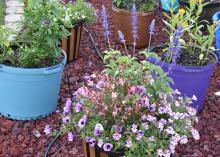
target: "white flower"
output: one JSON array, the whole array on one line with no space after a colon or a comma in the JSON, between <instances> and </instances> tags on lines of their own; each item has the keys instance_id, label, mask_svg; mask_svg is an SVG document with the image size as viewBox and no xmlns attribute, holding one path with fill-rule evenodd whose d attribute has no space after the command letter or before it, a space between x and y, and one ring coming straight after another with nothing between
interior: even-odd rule
<instances>
[{"instance_id":1,"label":"white flower","mask_svg":"<svg viewBox=\"0 0 220 157\"><path fill-rule=\"evenodd\" d=\"M68 15L66 15L64 20L67 22L71 19L70 18Z\"/></svg>"},{"instance_id":2,"label":"white flower","mask_svg":"<svg viewBox=\"0 0 220 157\"><path fill-rule=\"evenodd\" d=\"M170 126L166 129L165 128L165 132L168 134L172 134L171 135L175 134L175 133L174 129Z\"/></svg>"},{"instance_id":3,"label":"white flower","mask_svg":"<svg viewBox=\"0 0 220 157\"><path fill-rule=\"evenodd\" d=\"M104 131L104 127L101 125L103 124L97 123L95 127L95 129L99 129L100 131Z\"/></svg>"},{"instance_id":4,"label":"white flower","mask_svg":"<svg viewBox=\"0 0 220 157\"><path fill-rule=\"evenodd\" d=\"M102 139L99 139L97 145L101 148L104 143Z\"/></svg>"},{"instance_id":5,"label":"white flower","mask_svg":"<svg viewBox=\"0 0 220 157\"><path fill-rule=\"evenodd\" d=\"M195 140L199 140L200 138L199 132L195 129L193 127L191 130L192 135Z\"/></svg>"},{"instance_id":6,"label":"white flower","mask_svg":"<svg viewBox=\"0 0 220 157\"><path fill-rule=\"evenodd\" d=\"M186 144L188 141L187 136L185 135L183 135L180 140L180 144Z\"/></svg>"},{"instance_id":7,"label":"white flower","mask_svg":"<svg viewBox=\"0 0 220 157\"><path fill-rule=\"evenodd\" d=\"M194 94L192 97L192 100L197 101L197 98Z\"/></svg>"},{"instance_id":8,"label":"white flower","mask_svg":"<svg viewBox=\"0 0 220 157\"><path fill-rule=\"evenodd\" d=\"M149 115L147 115L146 119L150 122L154 122L158 119L156 117Z\"/></svg>"},{"instance_id":9,"label":"white flower","mask_svg":"<svg viewBox=\"0 0 220 157\"><path fill-rule=\"evenodd\" d=\"M187 112L188 110L189 115L194 116L195 116L197 112L196 109L195 109L192 107L187 107Z\"/></svg>"}]
</instances>

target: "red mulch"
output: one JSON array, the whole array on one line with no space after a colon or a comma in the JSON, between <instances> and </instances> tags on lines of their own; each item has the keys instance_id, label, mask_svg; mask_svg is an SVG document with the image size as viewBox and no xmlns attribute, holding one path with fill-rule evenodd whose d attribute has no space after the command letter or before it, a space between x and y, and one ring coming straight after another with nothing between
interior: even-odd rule
<instances>
[{"instance_id":1,"label":"red mulch","mask_svg":"<svg viewBox=\"0 0 220 157\"><path fill-rule=\"evenodd\" d=\"M47 146L52 137L48 137L42 132L46 124L50 124L54 128L58 128L60 123L59 114L55 113L47 117L39 120L29 121L15 121L0 117L0 157L39 157L43 156ZM214 92L220 90L220 65L218 65L214 75L209 89L209 93L206 100L204 109L199 115L199 123L195 126L199 131L201 135L201 139L197 142L192 140L186 145L178 147L176 156L185 157L220 157L220 97L214 96ZM69 67L70 77L70 88L73 93L80 85L85 74L90 74L94 71L101 71L103 67L102 61L96 53L90 40L87 34L83 32L81 47L80 58L66 67L62 83L60 98L58 106L58 109L62 109L64 102L70 95L68 91L67 79L66 75ZM50 156L56 152L64 143L65 145L55 156L58 157L66 157L70 156L75 157L82 157L81 146L80 140L76 137L74 142L70 143L70 142L65 143L67 141L67 137L62 137L55 143L50 151ZM91 32L101 52L107 49L107 42L104 39L100 18L96 25L86 25L87 29ZM154 44L163 42L167 40L167 37L163 30L163 26L159 18L157 18L157 30L154 39ZM109 17L111 17L111 3L100 0L93 0L93 3L97 9L100 9L102 4L107 5ZM111 39L112 39L111 43L113 48L123 50L123 46L116 44L112 35ZM42 137L38 138L33 134L33 130L39 130ZM111 31L113 31L113 26L110 18ZM100 15L100 10L98 14Z\"/></svg>"}]
</instances>

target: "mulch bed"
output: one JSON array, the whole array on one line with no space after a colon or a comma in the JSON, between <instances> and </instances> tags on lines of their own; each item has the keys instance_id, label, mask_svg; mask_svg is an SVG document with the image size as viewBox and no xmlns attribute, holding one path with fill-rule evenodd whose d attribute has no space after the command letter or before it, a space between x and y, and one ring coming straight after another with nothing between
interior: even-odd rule
<instances>
[{"instance_id":1,"label":"mulch bed","mask_svg":"<svg viewBox=\"0 0 220 157\"><path fill-rule=\"evenodd\" d=\"M51 127L58 128L60 124L59 113L55 113L47 117L39 120L29 121L15 121L0 117L0 157L42 157L49 143L54 138L46 136L43 131L46 124L50 124ZM203 111L199 115L199 123L194 126L200 131L201 139L197 141L190 140L188 144L177 148L177 153L173 156L186 157L220 157L220 97L214 96L214 92L220 91L220 66L219 64L213 76ZM66 100L70 95L68 91L67 74L69 72L70 88L73 93L80 85L83 80L83 75L90 74L95 71L100 71L104 68L102 61L96 53L90 40L87 34L84 31L82 38L80 53L80 58L69 65L65 69L62 82L60 98L58 106L58 110L62 111L63 106ZM58 141L54 144L49 153L51 157L62 145L61 150L52 157L83 157L81 149L81 142L77 136L73 142L67 142L67 137L64 136L58 139ZM92 25L86 26L89 31L91 31L101 53L108 48L107 44L103 36L103 31L100 18L96 25ZM157 30L154 39L154 44L161 43L167 40L167 37L163 30L163 26L158 16L156 22ZM109 17L111 17L111 10L110 12L111 4L108 2L102 3L102 0L95 0L94 4L97 9L100 9L102 4L105 4L108 9ZM123 50L123 46L116 44L112 35L111 40L112 48ZM114 29L110 18L110 28L112 32ZM42 134L37 138L35 132L38 132ZM100 15L100 10L98 14Z\"/></svg>"}]
</instances>

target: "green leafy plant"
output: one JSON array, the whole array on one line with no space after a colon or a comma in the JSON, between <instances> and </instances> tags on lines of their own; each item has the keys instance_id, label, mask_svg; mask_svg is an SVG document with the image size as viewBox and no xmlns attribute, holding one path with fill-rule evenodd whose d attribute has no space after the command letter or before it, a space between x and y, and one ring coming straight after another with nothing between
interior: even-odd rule
<instances>
[{"instance_id":1,"label":"green leafy plant","mask_svg":"<svg viewBox=\"0 0 220 157\"><path fill-rule=\"evenodd\" d=\"M12 34L12 33L6 26L2 25L0 25L0 63L8 63L6 62L10 61L14 63L15 63L15 60L13 55L14 53L10 46L11 46L11 42L10 37Z\"/></svg>"},{"instance_id":2,"label":"green leafy plant","mask_svg":"<svg viewBox=\"0 0 220 157\"><path fill-rule=\"evenodd\" d=\"M25 7L24 12L23 18L20 24L23 29L19 36L15 36L15 40L11 42L17 45L16 54L15 59L16 57L16 62L10 57L8 61L12 66L30 68L46 67L54 65L59 63L62 61L63 57L62 51L60 47L60 42L62 38L66 38L69 34L68 30L78 24L88 22L94 22L96 19L95 11L93 7L88 3L83 0L79 0L73 3L68 1L68 2L53 0L48 1L42 0L37 0L35 1L31 0L27 0L27 7ZM2 60L2 64L6 63Z\"/></svg>"},{"instance_id":3,"label":"green leafy plant","mask_svg":"<svg viewBox=\"0 0 220 157\"><path fill-rule=\"evenodd\" d=\"M114 0L113 3L115 6L121 9L132 10L132 6L134 3L137 7L137 10L141 12L154 11L157 6L158 5L156 0Z\"/></svg>"},{"instance_id":4,"label":"green leafy plant","mask_svg":"<svg viewBox=\"0 0 220 157\"><path fill-rule=\"evenodd\" d=\"M173 62L181 65L202 66L212 63L213 59L211 53L216 51L213 46L215 34L217 27L214 25L209 25L207 21L199 21L200 16L203 8L207 3L202 3L201 1L197 2L190 0L190 6L185 9L181 9L176 13L171 13L171 17L165 14L168 20L164 20L165 25L166 23L167 28L166 30L170 37L170 41L168 43L168 47L164 49L165 55L166 56L165 61L171 63ZM208 32L205 34L203 30L206 26Z\"/></svg>"}]
</instances>

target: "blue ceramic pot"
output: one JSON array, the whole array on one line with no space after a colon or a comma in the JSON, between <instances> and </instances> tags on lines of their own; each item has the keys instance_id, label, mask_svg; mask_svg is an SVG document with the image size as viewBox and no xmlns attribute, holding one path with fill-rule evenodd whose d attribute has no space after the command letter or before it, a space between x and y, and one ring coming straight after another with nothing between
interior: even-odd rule
<instances>
[{"instance_id":1,"label":"blue ceramic pot","mask_svg":"<svg viewBox=\"0 0 220 157\"><path fill-rule=\"evenodd\" d=\"M172 71L167 75L172 78L174 82L175 83L170 86L174 89L178 89L182 94L182 96L186 96L191 97L194 95L197 97L197 101L193 103L192 107L196 108L199 113L203 108L204 103L207 93L211 78L212 74L214 71L216 67L217 63L217 56L213 54L216 59L214 63L204 66L190 66L172 65ZM170 67L171 67L171 64L160 60L159 61L154 58L148 58L148 61L159 66L166 72L168 72Z\"/></svg>"},{"instance_id":2,"label":"blue ceramic pot","mask_svg":"<svg viewBox=\"0 0 220 157\"><path fill-rule=\"evenodd\" d=\"M216 31L215 34L216 42L216 46L218 50L217 52L218 58L219 62L220 61L220 11L218 12L216 12L213 16L212 20L214 21L212 22L217 22L218 23L217 26L219 27Z\"/></svg>"},{"instance_id":3,"label":"blue ceramic pot","mask_svg":"<svg viewBox=\"0 0 220 157\"><path fill-rule=\"evenodd\" d=\"M27 69L23 68L18 68L2 65L0 63L0 114L13 119L20 120L30 120L40 118L48 115L56 110L62 76L63 70L66 63L66 54L64 60L58 65L46 68Z\"/></svg>"}]
</instances>

